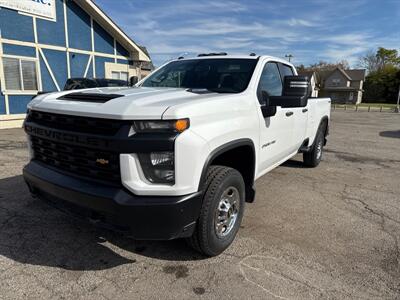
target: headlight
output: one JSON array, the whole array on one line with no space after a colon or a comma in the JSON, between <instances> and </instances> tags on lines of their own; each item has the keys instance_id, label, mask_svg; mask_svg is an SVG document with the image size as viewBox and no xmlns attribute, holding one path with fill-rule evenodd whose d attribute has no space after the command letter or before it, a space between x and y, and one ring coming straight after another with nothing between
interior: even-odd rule
<instances>
[{"instance_id":1,"label":"headlight","mask_svg":"<svg viewBox=\"0 0 400 300\"><path fill-rule=\"evenodd\" d=\"M172 120L150 121L135 121L133 127L134 131L139 133L144 132L176 132L180 133L189 128L189 119L181 119L177 120Z\"/></svg>"},{"instance_id":2,"label":"headlight","mask_svg":"<svg viewBox=\"0 0 400 300\"><path fill-rule=\"evenodd\" d=\"M139 160L144 174L147 180L153 183L169 184L173 184L175 181L174 156L174 152L154 152L150 153L144 153L138 154Z\"/></svg>"}]
</instances>

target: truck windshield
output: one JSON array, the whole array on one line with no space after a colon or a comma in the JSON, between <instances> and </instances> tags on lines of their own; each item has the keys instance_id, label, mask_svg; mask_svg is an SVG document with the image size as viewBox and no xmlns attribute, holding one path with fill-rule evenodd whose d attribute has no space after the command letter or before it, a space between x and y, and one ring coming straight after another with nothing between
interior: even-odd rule
<instances>
[{"instance_id":1,"label":"truck windshield","mask_svg":"<svg viewBox=\"0 0 400 300\"><path fill-rule=\"evenodd\" d=\"M257 61L256 59L231 59L226 58L222 59L196 59L190 60L174 61L166 65L147 78L142 84L143 87L162 87L179 88L202 89L206 89L213 92L222 93L240 93L246 89L254 71Z\"/></svg>"}]
</instances>

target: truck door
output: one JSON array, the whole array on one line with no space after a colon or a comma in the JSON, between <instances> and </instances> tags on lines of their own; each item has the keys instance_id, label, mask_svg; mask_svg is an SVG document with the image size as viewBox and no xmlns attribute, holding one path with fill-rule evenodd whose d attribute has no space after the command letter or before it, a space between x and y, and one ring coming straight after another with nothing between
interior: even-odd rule
<instances>
[{"instance_id":1,"label":"truck door","mask_svg":"<svg viewBox=\"0 0 400 300\"><path fill-rule=\"evenodd\" d=\"M260 127L260 146L259 153L260 161L258 174L261 174L290 155L293 151L293 144L294 114L292 109L277 107L275 116L260 118L261 122ZM264 105L261 91L265 91L271 96L281 96L283 87L282 81L277 62L267 62L264 66L259 82L257 92L257 96L261 105Z\"/></svg>"},{"instance_id":2,"label":"truck door","mask_svg":"<svg viewBox=\"0 0 400 300\"><path fill-rule=\"evenodd\" d=\"M307 130L307 127L309 111L308 112L309 105L306 107L302 107L292 108L289 110L293 112L294 126L292 133L293 143L293 151L298 150L304 142ZM280 63L278 64L281 75L283 82L285 76L291 76L295 75L295 74L291 66Z\"/></svg>"}]
</instances>

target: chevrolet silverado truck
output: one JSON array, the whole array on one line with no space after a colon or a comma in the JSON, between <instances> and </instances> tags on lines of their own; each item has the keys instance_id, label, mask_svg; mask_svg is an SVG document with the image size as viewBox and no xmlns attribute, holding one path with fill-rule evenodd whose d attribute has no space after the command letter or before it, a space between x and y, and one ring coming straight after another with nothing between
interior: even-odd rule
<instances>
[{"instance_id":1,"label":"chevrolet silverado truck","mask_svg":"<svg viewBox=\"0 0 400 300\"><path fill-rule=\"evenodd\" d=\"M194 249L208 256L218 255L232 243L240 227L246 202L252 203L255 198L255 180L301 152L305 167L315 167L320 163L328 131L331 102L329 98L312 98L308 79L297 75L295 67L287 61L269 56L232 56L224 54L205 54L190 58L180 58L167 63L131 88L99 88L39 95L30 102L24 126L29 142L30 162L24 167L23 175L32 195L46 200L58 207L76 213L97 223L118 230L127 230L135 240L168 240L184 237Z\"/></svg>"}]
</instances>

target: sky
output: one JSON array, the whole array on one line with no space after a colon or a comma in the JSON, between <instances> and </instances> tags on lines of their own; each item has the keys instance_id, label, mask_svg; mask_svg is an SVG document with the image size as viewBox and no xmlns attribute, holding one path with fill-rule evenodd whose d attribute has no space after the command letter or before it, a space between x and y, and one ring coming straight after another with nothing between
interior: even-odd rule
<instances>
[{"instance_id":1,"label":"sky","mask_svg":"<svg viewBox=\"0 0 400 300\"><path fill-rule=\"evenodd\" d=\"M226 52L230 54L248 54L253 52L259 55L270 55L282 57L289 54L293 55L292 62L296 65L308 65L322 60L332 62L346 59L352 67L356 67L360 56L381 47L400 50L400 0L224 0L94 0L136 43L146 46L156 67L167 61L182 55L190 57L200 53L219 52Z\"/></svg>"}]
</instances>

